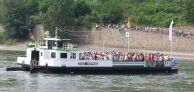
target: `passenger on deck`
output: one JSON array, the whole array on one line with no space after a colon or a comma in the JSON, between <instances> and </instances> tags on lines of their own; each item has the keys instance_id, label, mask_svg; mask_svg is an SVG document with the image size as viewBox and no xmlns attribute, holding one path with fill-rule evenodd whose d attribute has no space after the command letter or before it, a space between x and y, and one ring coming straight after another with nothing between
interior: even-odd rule
<instances>
[{"instance_id":1,"label":"passenger on deck","mask_svg":"<svg viewBox=\"0 0 194 92\"><path fill-rule=\"evenodd\" d=\"M92 53L89 53L89 60L93 60L92 55Z\"/></svg>"},{"instance_id":2,"label":"passenger on deck","mask_svg":"<svg viewBox=\"0 0 194 92\"><path fill-rule=\"evenodd\" d=\"M156 68L158 65L159 67L159 53L155 53L154 57L155 63Z\"/></svg>"},{"instance_id":3,"label":"passenger on deck","mask_svg":"<svg viewBox=\"0 0 194 92\"><path fill-rule=\"evenodd\" d=\"M103 60L108 60L108 56L107 53L103 53Z\"/></svg>"},{"instance_id":4,"label":"passenger on deck","mask_svg":"<svg viewBox=\"0 0 194 92\"><path fill-rule=\"evenodd\" d=\"M132 57L132 61L136 61L136 54L134 53Z\"/></svg>"},{"instance_id":5,"label":"passenger on deck","mask_svg":"<svg viewBox=\"0 0 194 92\"><path fill-rule=\"evenodd\" d=\"M119 61L122 61L123 59L122 53L120 51L118 57L119 55Z\"/></svg>"},{"instance_id":6,"label":"passenger on deck","mask_svg":"<svg viewBox=\"0 0 194 92\"><path fill-rule=\"evenodd\" d=\"M127 57L128 57L128 61L131 61L132 60L132 56L131 53L128 52Z\"/></svg>"},{"instance_id":7,"label":"passenger on deck","mask_svg":"<svg viewBox=\"0 0 194 92\"><path fill-rule=\"evenodd\" d=\"M168 61L169 60L169 56L167 55L165 55L164 58L165 61Z\"/></svg>"},{"instance_id":8,"label":"passenger on deck","mask_svg":"<svg viewBox=\"0 0 194 92\"><path fill-rule=\"evenodd\" d=\"M146 59L147 67L151 67L152 65L152 53L150 53L146 55Z\"/></svg>"},{"instance_id":9,"label":"passenger on deck","mask_svg":"<svg viewBox=\"0 0 194 92\"><path fill-rule=\"evenodd\" d=\"M113 54L113 61L117 61L117 59L116 54Z\"/></svg>"},{"instance_id":10,"label":"passenger on deck","mask_svg":"<svg viewBox=\"0 0 194 92\"><path fill-rule=\"evenodd\" d=\"M156 52L153 57L154 66L158 65L157 64L157 62L158 58Z\"/></svg>"},{"instance_id":11,"label":"passenger on deck","mask_svg":"<svg viewBox=\"0 0 194 92\"><path fill-rule=\"evenodd\" d=\"M155 67L155 63L156 63L154 59L154 58L156 54L154 53L152 53L151 56L151 67Z\"/></svg>"},{"instance_id":12,"label":"passenger on deck","mask_svg":"<svg viewBox=\"0 0 194 92\"><path fill-rule=\"evenodd\" d=\"M96 60L95 57L95 53L93 52L91 56L92 58L92 60Z\"/></svg>"},{"instance_id":13,"label":"passenger on deck","mask_svg":"<svg viewBox=\"0 0 194 92\"><path fill-rule=\"evenodd\" d=\"M140 55L140 61L144 61L144 56L142 52Z\"/></svg>"},{"instance_id":14,"label":"passenger on deck","mask_svg":"<svg viewBox=\"0 0 194 92\"><path fill-rule=\"evenodd\" d=\"M136 61L140 61L140 56L137 52L136 55Z\"/></svg>"},{"instance_id":15,"label":"passenger on deck","mask_svg":"<svg viewBox=\"0 0 194 92\"><path fill-rule=\"evenodd\" d=\"M164 55L162 53L159 57L159 66L164 66Z\"/></svg>"},{"instance_id":16,"label":"passenger on deck","mask_svg":"<svg viewBox=\"0 0 194 92\"><path fill-rule=\"evenodd\" d=\"M112 57L111 53L108 54L109 60L112 60L113 57Z\"/></svg>"},{"instance_id":17,"label":"passenger on deck","mask_svg":"<svg viewBox=\"0 0 194 92\"><path fill-rule=\"evenodd\" d=\"M124 60L125 62L128 61L128 54L124 54Z\"/></svg>"}]
</instances>

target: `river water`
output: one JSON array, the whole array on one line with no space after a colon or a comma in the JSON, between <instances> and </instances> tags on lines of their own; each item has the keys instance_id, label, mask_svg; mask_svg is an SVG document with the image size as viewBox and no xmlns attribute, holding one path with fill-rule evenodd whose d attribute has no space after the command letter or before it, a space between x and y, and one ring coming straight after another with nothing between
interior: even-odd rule
<instances>
[{"instance_id":1,"label":"river water","mask_svg":"<svg viewBox=\"0 0 194 92\"><path fill-rule=\"evenodd\" d=\"M8 66L12 66L15 64L17 56L21 56L24 54L15 52L9 53L5 53L0 52L0 92L194 92L194 61L182 61L180 62L180 66L179 73L177 74L143 74L145 75L139 74L115 75L89 75L83 74L85 75L57 74L34 73L33 74L23 71L6 71L6 67Z\"/></svg>"}]
</instances>

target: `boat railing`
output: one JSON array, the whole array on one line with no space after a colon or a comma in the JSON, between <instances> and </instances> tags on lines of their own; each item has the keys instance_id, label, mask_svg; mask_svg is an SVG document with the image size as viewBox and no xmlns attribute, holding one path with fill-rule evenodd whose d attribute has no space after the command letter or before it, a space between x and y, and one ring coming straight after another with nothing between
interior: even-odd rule
<instances>
[{"instance_id":1,"label":"boat railing","mask_svg":"<svg viewBox=\"0 0 194 92\"><path fill-rule=\"evenodd\" d=\"M66 44L62 44L64 45L60 47L54 46L48 46L48 49L55 50L68 51L78 51L78 48L74 47L76 46L71 46Z\"/></svg>"},{"instance_id":2,"label":"boat railing","mask_svg":"<svg viewBox=\"0 0 194 92\"><path fill-rule=\"evenodd\" d=\"M144 62L146 64L143 66L148 67L172 67L171 61L172 63L172 58L169 58L168 55L166 55L159 53L149 53L145 54L139 53L116 53L114 54L113 55L113 62L136 62L136 63L140 62Z\"/></svg>"},{"instance_id":3,"label":"boat railing","mask_svg":"<svg viewBox=\"0 0 194 92\"><path fill-rule=\"evenodd\" d=\"M78 51L78 48L57 48L56 50L66 51L70 52L71 51Z\"/></svg>"}]
</instances>

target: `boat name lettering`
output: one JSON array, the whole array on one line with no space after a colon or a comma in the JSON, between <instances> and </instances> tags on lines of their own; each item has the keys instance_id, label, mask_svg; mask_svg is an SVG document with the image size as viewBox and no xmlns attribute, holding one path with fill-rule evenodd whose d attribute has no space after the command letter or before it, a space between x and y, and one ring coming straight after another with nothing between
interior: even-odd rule
<instances>
[{"instance_id":1,"label":"boat name lettering","mask_svg":"<svg viewBox=\"0 0 194 92\"><path fill-rule=\"evenodd\" d=\"M98 63L96 62L78 62L78 65L98 65Z\"/></svg>"}]
</instances>

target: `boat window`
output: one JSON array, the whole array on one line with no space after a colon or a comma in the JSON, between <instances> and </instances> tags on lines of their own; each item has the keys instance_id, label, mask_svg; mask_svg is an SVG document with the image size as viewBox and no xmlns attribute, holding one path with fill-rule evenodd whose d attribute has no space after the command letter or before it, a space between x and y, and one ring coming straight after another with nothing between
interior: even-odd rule
<instances>
[{"instance_id":1,"label":"boat window","mask_svg":"<svg viewBox=\"0 0 194 92\"><path fill-rule=\"evenodd\" d=\"M67 59L67 53L61 53L60 56L60 58Z\"/></svg>"},{"instance_id":2,"label":"boat window","mask_svg":"<svg viewBox=\"0 0 194 92\"><path fill-rule=\"evenodd\" d=\"M42 53L41 51L41 55L42 57Z\"/></svg>"},{"instance_id":3,"label":"boat window","mask_svg":"<svg viewBox=\"0 0 194 92\"><path fill-rule=\"evenodd\" d=\"M55 52L51 52L51 58L56 58L56 53Z\"/></svg>"},{"instance_id":4,"label":"boat window","mask_svg":"<svg viewBox=\"0 0 194 92\"><path fill-rule=\"evenodd\" d=\"M76 53L71 53L70 59L71 58L72 59L76 59Z\"/></svg>"},{"instance_id":5,"label":"boat window","mask_svg":"<svg viewBox=\"0 0 194 92\"><path fill-rule=\"evenodd\" d=\"M48 41L48 49L52 49L52 42L50 41Z\"/></svg>"},{"instance_id":6,"label":"boat window","mask_svg":"<svg viewBox=\"0 0 194 92\"><path fill-rule=\"evenodd\" d=\"M52 45L55 47L57 42L56 41L52 41Z\"/></svg>"},{"instance_id":7,"label":"boat window","mask_svg":"<svg viewBox=\"0 0 194 92\"><path fill-rule=\"evenodd\" d=\"M58 43L58 47L61 48L63 47L63 45L62 41L59 41Z\"/></svg>"}]
</instances>

